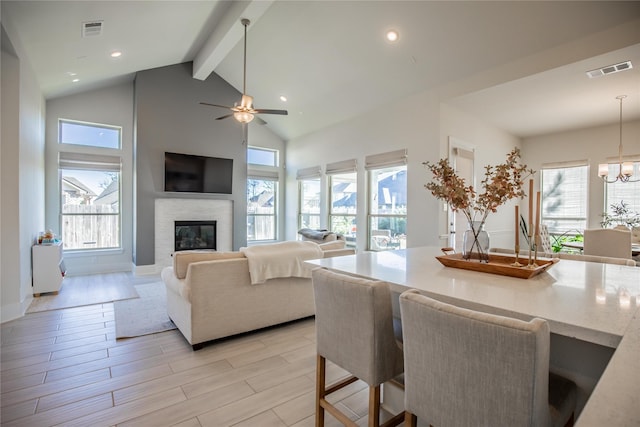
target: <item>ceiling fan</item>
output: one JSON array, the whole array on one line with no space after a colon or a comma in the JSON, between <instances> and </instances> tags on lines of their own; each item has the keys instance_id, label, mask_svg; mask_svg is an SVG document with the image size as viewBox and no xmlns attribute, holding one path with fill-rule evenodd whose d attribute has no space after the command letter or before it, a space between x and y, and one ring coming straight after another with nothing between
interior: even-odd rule
<instances>
[{"instance_id":1,"label":"ceiling fan","mask_svg":"<svg viewBox=\"0 0 640 427\"><path fill-rule=\"evenodd\" d=\"M253 97L246 94L246 64L247 28L250 23L249 19L244 18L240 20L244 28L244 59L243 92L240 104L235 103L233 107L231 107L203 102L199 103L203 105L228 109L232 111L232 113L216 118L216 120L221 120L232 116L239 122L245 124L251 122L256 114L267 114L288 115L287 110L265 109L257 109L253 108Z\"/></svg>"}]
</instances>

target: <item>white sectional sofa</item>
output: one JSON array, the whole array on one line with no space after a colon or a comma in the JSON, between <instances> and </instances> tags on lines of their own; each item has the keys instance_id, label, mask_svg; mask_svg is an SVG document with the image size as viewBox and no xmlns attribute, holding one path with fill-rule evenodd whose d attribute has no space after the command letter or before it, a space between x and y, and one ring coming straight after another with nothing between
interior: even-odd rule
<instances>
[{"instance_id":1,"label":"white sectional sofa","mask_svg":"<svg viewBox=\"0 0 640 427\"><path fill-rule=\"evenodd\" d=\"M195 351L209 341L274 325L315 315L314 298L309 269L301 273L299 264L295 274L308 277L274 277L258 284L252 276L257 267L254 260L252 275L244 247L242 251L224 252L182 251L174 253L174 266L162 269L161 276L166 286L168 314ZM305 251L305 259L310 259L354 254L353 250L344 248L344 241L336 241L319 245L311 242L281 242L259 247L276 255L286 246L289 250L285 255L272 264L278 264L291 253L292 245L300 245ZM317 256L312 256L314 249L311 245L318 247ZM275 271L275 276L282 271Z\"/></svg>"}]
</instances>

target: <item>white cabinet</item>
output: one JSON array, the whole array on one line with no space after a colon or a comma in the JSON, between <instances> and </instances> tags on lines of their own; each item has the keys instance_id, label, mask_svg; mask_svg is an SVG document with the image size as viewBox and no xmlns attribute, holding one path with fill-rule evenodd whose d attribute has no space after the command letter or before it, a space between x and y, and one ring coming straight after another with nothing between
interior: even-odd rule
<instances>
[{"instance_id":1,"label":"white cabinet","mask_svg":"<svg viewBox=\"0 0 640 427\"><path fill-rule=\"evenodd\" d=\"M52 292L57 293L60 288L66 271L64 265L62 247L62 242L49 245L34 245L32 248L32 264L33 292L34 296L38 296L42 293Z\"/></svg>"}]
</instances>

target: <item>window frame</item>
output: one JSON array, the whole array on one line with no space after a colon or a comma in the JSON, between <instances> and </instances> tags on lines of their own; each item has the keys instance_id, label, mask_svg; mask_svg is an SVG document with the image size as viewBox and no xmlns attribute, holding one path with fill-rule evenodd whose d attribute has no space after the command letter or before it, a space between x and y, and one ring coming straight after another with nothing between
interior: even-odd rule
<instances>
[{"instance_id":1,"label":"window frame","mask_svg":"<svg viewBox=\"0 0 640 427\"><path fill-rule=\"evenodd\" d=\"M322 200L322 186L321 177L313 178L298 179L298 229L307 228L317 229L321 228L321 210L320 208ZM317 213L310 211L306 211L304 208L304 188L306 182L317 182L318 193L317 202L318 202ZM312 219L317 219L317 227L311 220L305 225L303 220L305 217Z\"/></svg>"},{"instance_id":2,"label":"window frame","mask_svg":"<svg viewBox=\"0 0 640 427\"><path fill-rule=\"evenodd\" d=\"M640 212L640 181L632 182L633 181L626 182L616 181L612 183L604 181L603 213L612 214L611 205L613 204L617 204L623 201L628 205L631 212ZM633 171L632 180L639 179L640 177L640 162L635 155L634 160L630 160L633 165ZM610 199L611 197L620 197L616 195L612 195L612 193L617 193L617 191L613 191L616 187L620 187L622 193L628 192L634 195L639 195L634 199L632 196L630 201L628 198L622 197L615 199ZM609 162L609 177L617 176L619 171L619 162Z\"/></svg>"},{"instance_id":3,"label":"window frame","mask_svg":"<svg viewBox=\"0 0 640 427\"><path fill-rule=\"evenodd\" d=\"M265 177L247 176L247 243L254 243L276 241L278 238L279 227L278 226L278 211L279 204L278 200L279 194L279 180L277 177L271 178ZM256 181L269 182L273 183L273 196L272 194L273 204L272 213L250 213L249 210L250 198L249 191L250 181ZM255 225L256 221L254 220L261 217L268 217L272 218L273 233L270 238L257 238L249 239L250 234L249 231L250 223ZM253 223L248 219L254 218Z\"/></svg>"},{"instance_id":4,"label":"window frame","mask_svg":"<svg viewBox=\"0 0 640 427\"><path fill-rule=\"evenodd\" d=\"M279 158L279 150L275 149L255 146L249 146L247 149L247 164L252 167L256 167L279 168L280 161ZM263 163L252 163L250 160L251 156L251 152L258 152L269 153L273 154L273 164Z\"/></svg>"},{"instance_id":5,"label":"window frame","mask_svg":"<svg viewBox=\"0 0 640 427\"><path fill-rule=\"evenodd\" d=\"M58 143L65 146L68 151L77 151L70 147L89 147L94 149L109 150L122 150L122 127L118 126L74 120L61 118L58 118ZM116 130L118 133L118 142L117 147L111 147L99 145L82 144L63 141L63 124L78 125L100 129Z\"/></svg>"},{"instance_id":6,"label":"window frame","mask_svg":"<svg viewBox=\"0 0 640 427\"><path fill-rule=\"evenodd\" d=\"M123 251L122 184L122 136L123 131L121 126L84 122L58 118L58 144L65 149L58 152L57 172L58 178L57 190L59 202L58 206L59 224L63 245L63 251L71 253L86 253L98 251L102 252L107 251ZM74 170L88 172L111 172L117 174L117 201L110 206L117 205L117 212L65 212L65 207L69 205L63 202L68 196L64 191L63 178ZM66 232L65 219L78 216L98 217L117 217L115 224L117 228L116 245L111 246L82 248L78 247L65 247L66 243L74 240L66 237L77 233L73 231L68 236ZM79 123L84 125L103 129L107 128L118 132L118 148L111 148L95 145L66 143L61 141L62 135L61 127L62 123ZM96 194L91 203L98 198L102 194ZM98 237L100 226L97 230L91 230L92 234L97 232ZM80 181L83 185L88 186Z\"/></svg>"},{"instance_id":7,"label":"window frame","mask_svg":"<svg viewBox=\"0 0 640 427\"><path fill-rule=\"evenodd\" d=\"M247 215L246 219L247 225L246 235L248 244L274 241L278 241L280 230L279 222L280 192L280 184L281 178L279 162L280 151L277 149L255 146L249 146L247 149L247 174L246 199ZM273 182L273 209L272 213L249 213L249 206L250 202L249 197L250 181ZM255 219L259 217L271 217L273 226L273 235L267 239L250 239L249 227L253 224L255 226ZM272 154L273 164L259 163L250 163L249 160L251 151L268 153ZM252 217L254 221L250 221Z\"/></svg>"},{"instance_id":8,"label":"window frame","mask_svg":"<svg viewBox=\"0 0 640 427\"><path fill-rule=\"evenodd\" d=\"M572 236L582 234L585 228L589 227L589 176L590 166L588 160L580 160L564 162L543 164L540 169L541 208L540 217L540 222L547 226L550 235L555 236L559 236L563 235ZM577 168L583 168L583 177L576 182L584 183L584 193L576 199L581 201L581 209L584 213L584 216L550 216L545 208L547 201L550 196L548 195L549 191L545 189L546 182L545 177L545 171L565 169L574 169ZM583 222L584 226L558 228L550 226L549 221L564 221L570 221Z\"/></svg>"},{"instance_id":9,"label":"window frame","mask_svg":"<svg viewBox=\"0 0 640 427\"><path fill-rule=\"evenodd\" d=\"M386 171L391 174L395 173L404 172L406 178L409 171L407 164L407 150L404 149L365 157L365 168L367 171L367 250L374 251L380 251L400 249L406 248L407 242L407 216L408 204L404 205L404 213L378 213L373 211L374 206L378 207L379 205L376 201L378 196L379 188L378 182L374 185L374 175L382 171ZM376 231L387 229L373 228L374 220L377 224L379 219L388 219L390 228L393 220L400 221L404 221L404 233L391 234L392 227L388 233L377 234ZM405 204L407 201L407 181L405 181ZM373 246L375 236L376 247Z\"/></svg>"},{"instance_id":10,"label":"window frame","mask_svg":"<svg viewBox=\"0 0 640 427\"><path fill-rule=\"evenodd\" d=\"M355 246L357 238L357 229L354 228L357 220L357 192L358 179L357 172L354 171L350 172L334 173L329 175L328 186L329 193L328 198L328 230L344 235L347 240L347 246ZM353 213L335 212L334 209L334 180L341 179L348 181L355 186L355 204L353 209ZM334 218L340 218L351 219L347 222L355 225L349 230L344 231L334 228ZM345 176L353 176L350 178L340 178Z\"/></svg>"}]
</instances>

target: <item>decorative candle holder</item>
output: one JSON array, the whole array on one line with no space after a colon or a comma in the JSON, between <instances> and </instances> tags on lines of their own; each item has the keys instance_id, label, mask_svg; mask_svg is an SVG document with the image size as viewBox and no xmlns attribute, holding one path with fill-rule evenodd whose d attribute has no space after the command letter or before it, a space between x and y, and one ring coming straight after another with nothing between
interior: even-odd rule
<instances>
[{"instance_id":1,"label":"decorative candle holder","mask_svg":"<svg viewBox=\"0 0 640 427\"><path fill-rule=\"evenodd\" d=\"M532 258L532 256L534 249L535 243L533 243L532 224L530 224L528 238L529 236L529 250L528 263L527 268L534 269L536 266Z\"/></svg>"},{"instance_id":2,"label":"decorative candle holder","mask_svg":"<svg viewBox=\"0 0 640 427\"><path fill-rule=\"evenodd\" d=\"M520 249L519 245L516 244L514 249L516 258L514 263L511 264L511 266L517 267L521 267L524 265L519 262L519 255Z\"/></svg>"}]
</instances>

